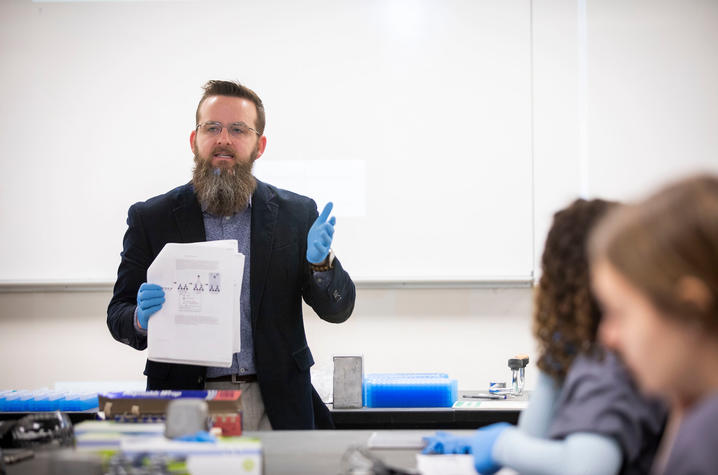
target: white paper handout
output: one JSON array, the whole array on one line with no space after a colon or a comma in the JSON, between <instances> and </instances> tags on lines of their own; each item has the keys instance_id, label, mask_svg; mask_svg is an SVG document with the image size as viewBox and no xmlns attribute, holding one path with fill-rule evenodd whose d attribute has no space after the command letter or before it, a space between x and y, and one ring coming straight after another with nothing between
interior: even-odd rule
<instances>
[{"instance_id":1,"label":"white paper handout","mask_svg":"<svg viewBox=\"0 0 718 475\"><path fill-rule=\"evenodd\" d=\"M417 454L417 470L423 475L476 475L476 471L474 467L474 460L473 455L469 454L430 455L421 454Z\"/></svg>"},{"instance_id":2,"label":"white paper handout","mask_svg":"<svg viewBox=\"0 0 718 475\"><path fill-rule=\"evenodd\" d=\"M237 253L237 240L221 240L187 244L167 243L147 270L147 281L162 286L165 293L165 302L160 310L148 320L148 359L153 361L224 367L231 367L233 353L240 351L240 299L244 265L244 255Z\"/></svg>"}]
</instances>

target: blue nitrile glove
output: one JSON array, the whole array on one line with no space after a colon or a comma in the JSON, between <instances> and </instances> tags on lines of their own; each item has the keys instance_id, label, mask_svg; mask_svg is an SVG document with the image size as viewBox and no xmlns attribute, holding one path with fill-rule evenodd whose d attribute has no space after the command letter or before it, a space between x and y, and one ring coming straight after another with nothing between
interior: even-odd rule
<instances>
[{"instance_id":1,"label":"blue nitrile glove","mask_svg":"<svg viewBox=\"0 0 718 475\"><path fill-rule=\"evenodd\" d=\"M165 295L163 289L159 285L147 283L143 283L138 290L137 299L137 317L140 327L146 330L150 316L157 312L165 301Z\"/></svg>"},{"instance_id":2,"label":"blue nitrile glove","mask_svg":"<svg viewBox=\"0 0 718 475\"><path fill-rule=\"evenodd\" d=\"M483 427L477 430L471 440L471 452L474 457L474 462L475 468L481 475L489 474L493 474L502 467L496 463L492 455L492 451L498 437L511 425L507 423L497 423Z\"/></svg>"},{"instance_id":3,"label":"blue nitrile glove","mask_svg":"<svg viewBox=\"0 0 718 475\"><path fill-rule=\"evenodd\" d=\"M200 430L193 434L190 434L178 437L172 440L187 442L216 442L217 440L215 436L207 431Z\"/></svg>"},{"instance_id":4,"label":"blue nitrile glove","mask_svg":"<svg viewBox=\"0 0 718 475\"><path fill-rule=\"evenodd\" d=\"M422 454L465 454L470 453L471 445L471 437L461 436L456 436L447 432L437 431L435 435L430 437L423 437L423 441L425 441L426 445L422 451Z\"/></svg>"},{"instance_id":5,"label":"blue nitrile glove","mask_svg":"<svg viewBox=\"0 0 718 475\"><path fill-rule=\"evenodd\" d=\"M309 262L313 264L319 264L324 261L328 254L330 249L334 232L334 227L336 220L333 216L327 221L333 206L333 202L328 202L321 213L315 221L308 232L306 257Z\"/></svg>"}]
</instances>

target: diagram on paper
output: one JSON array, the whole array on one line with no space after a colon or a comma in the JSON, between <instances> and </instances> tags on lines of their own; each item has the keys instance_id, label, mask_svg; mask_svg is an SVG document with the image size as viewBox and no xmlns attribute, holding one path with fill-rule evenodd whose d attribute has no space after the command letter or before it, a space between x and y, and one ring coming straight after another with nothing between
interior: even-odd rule
<instances>
[{"instance_id":1,"label":"diagram on paper","mask_svg":"<svg viewBox=\"0 0 718 475\"><path fill-rule=\"evenodd\" d=\"M203 297L207 295L216 295L221 293L221 284L220 273L216 272L209 272L204 275L192 272L178 272L177 279L174 283L174 288L177 292L178 298L178 310L185 312L198 312L202 311Z\"/></svg>"}]
</instances>

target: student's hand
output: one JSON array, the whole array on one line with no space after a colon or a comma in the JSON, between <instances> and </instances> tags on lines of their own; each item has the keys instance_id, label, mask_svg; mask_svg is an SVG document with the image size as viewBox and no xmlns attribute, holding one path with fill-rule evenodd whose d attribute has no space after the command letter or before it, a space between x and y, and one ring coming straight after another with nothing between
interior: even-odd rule
<instances>
[{"instance_id":1,"label":"student's hand","mask_svg":"<svg viewBox=\"0 0 718 475\"><path fill-rule=\"evenodd\" d=\"M143 283L138 290L137 299L137 319L139 324L142 329L146 330L150 316L160 310L165 300L165 295L163 290L159 285L147 283Z\"/></svg>"},{"instance_id":2,"label":"student's hand","mask_svg":"<svg viewBox=\"0 0 718 475\"><path fill-rule=\"evenodd\" d=\"M475 468L481 475L489 474L493 474L501 468L495 461L492 455L492 451L497 439L505 429L511 426L509 423L498 423L483 427L477 430L471 440L471 452L474 457L474 462Z\"/></svg>"},{"instance_id":3,"label":"student's hand","mask_svg":"<svg viewBox=\"0 0 718 475\"><path fill-rule=\"evenodd\" d=\"M422 454L465 454L470 453L471 447L471 437L464 437L456 436L446 432L441 431L437 431L435 435L430 437L424 437L422 441L426 441L426 445L422 451Z\"/></svg>"},{"instance_id":4,"label":"student's hand","mask_svg":"<svg viewBox=\"0 0 718 475\"><path fill-rule=\"evenodd\" d=\"M333 202L327 203L322 212L315 221L308 232L306 257L309 262L313 264L319 264L323 262L329 253L334 233L334 227L336 220L334 216L327 220L332 209Z\"/></svg>"}]
</instances>

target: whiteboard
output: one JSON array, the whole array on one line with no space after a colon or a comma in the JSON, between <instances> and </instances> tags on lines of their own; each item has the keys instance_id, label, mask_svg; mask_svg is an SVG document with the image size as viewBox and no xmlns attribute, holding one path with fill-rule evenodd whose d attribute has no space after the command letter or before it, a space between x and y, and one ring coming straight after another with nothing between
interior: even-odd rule
<instances>
[{"instance_id":1,"label":"whiteboard","mask_svg":"<svg viewBox=\"0 0 718 475\"><path fill-rule=\"evenodd\" d=\"M587 21L588 38L585 53L590 76L590 87L587 92L588 111L586 119L589 125L587 168L589 194L611 199L630 200L640 198L666 183L697 173L718 174L718 133L718 57L713 46L718 43L718 2L655 2L644 0L629 3L612 0L592 3Z\"/></svg>"},{"instance_id":2,"label":"whiteboard","mask_svg":"<svg viewBox=\"0 0 718 475\"><path fill-rule=\"evenodd\" d=\"M352 276L358 281L529 279L532 271L531 50L529 1L475 0L280 1L36 2L18 0L0 3L0 104L0 138L4 151L0 164L1 248L0 282L113 282L116 274L128 206L190 181L192 162L189 138L202 85L209 79L238 79L259 93L266 106L268 149L257 163L256 175L278 186L310 195L322 206L329 196L326 187L304 188L319 175L286 174L281 170L305 169L326 162L327 180L345 180L352 193L337 193L335 252Z\"/></svg>"}]
</instances>

